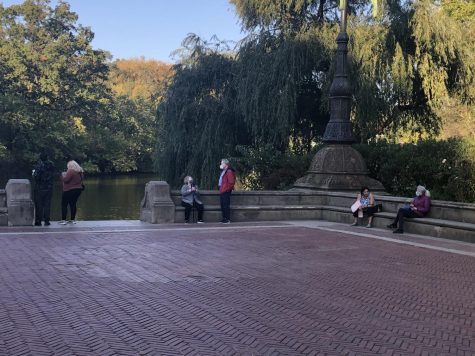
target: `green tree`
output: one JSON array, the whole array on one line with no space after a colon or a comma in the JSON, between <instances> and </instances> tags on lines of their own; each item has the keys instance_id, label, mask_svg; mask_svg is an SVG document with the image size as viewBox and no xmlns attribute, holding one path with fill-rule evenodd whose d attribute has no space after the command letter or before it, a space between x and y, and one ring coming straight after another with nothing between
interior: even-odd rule
<instances>
[{"instance_id":1,"label":"green tree","mask_svg":"<svg viewBox=\"0 0 475 356\"><path fill-rule=\"evenodd\" d=\"M240 142L249 142L247 131L235 107L234 99L237 95L234 84L234 59L228 53L228 48L215 39L208 43L193 34L184 39L181 63L174 66L175 74L159 108L159 124L157 170L171 185L180 185L183 175L190 174L197 178L202 187L214 187L220 158L232 155L235 151L235 145Z\"/></svg>"},{"instance_id":2,"label":"green tree","mask_svg":"<svg viewBox=\"0 0 475 356\"><path fill-rule=\"evenodd\" d=\"M93 127L100 124L101 113L110 100L106 84L108 72L107 59L108 55L105 51L95 50L90 45L94 35L89 29L76 24L77 15L70 11L68 3L60 2L53 9L49 5L49 1L41 0L28 0L20 5L13 5L7 8L0 6L0 144L5 146L12 162L28 164L35 159L38 152L46 148L55 159L69 155L81 158L83 148L87 141L87 127Z\"/></svg>"}]
</instances>

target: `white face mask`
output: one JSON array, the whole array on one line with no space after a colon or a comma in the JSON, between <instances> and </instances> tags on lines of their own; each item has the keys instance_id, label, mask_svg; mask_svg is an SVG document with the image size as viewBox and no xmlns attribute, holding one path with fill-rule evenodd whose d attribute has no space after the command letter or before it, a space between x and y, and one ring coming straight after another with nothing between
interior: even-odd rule
<instances>
[{"instance_id":1,"label":"white face mask","mask_svg":"<svg viewBox=\"0 0 475 356\"><path fill-rule=\"evenodd\" d=\"M225 168L224 164L222 164L218 167L222 170Z\"/></svg>"},{"instance_id":2,"label":"white face mask","mask_svg":"<svg viewBox=\"0 0 475 356\"><path fill-rule=\"evenodd\" d=\"M420 196L421 194L421 192L420 191L416 191L416 196Z\"/></svg>"}]
</instances>

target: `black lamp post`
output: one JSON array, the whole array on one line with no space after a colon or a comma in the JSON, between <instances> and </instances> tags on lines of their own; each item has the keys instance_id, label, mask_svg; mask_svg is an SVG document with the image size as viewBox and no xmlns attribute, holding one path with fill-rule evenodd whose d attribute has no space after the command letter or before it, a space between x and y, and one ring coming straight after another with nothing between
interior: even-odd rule
<instances>
[{"instance_id":1,"label":"black lamp post","mask_svg":"<svg viewBox=\"0 0 475 356\"><path fill-rule=\"evenodd\" d=\"M366 186L377 192L383 192L384 188L380 182L369 177L367 167L361 154L350 145L355 142L350 123L351 105L351 87L348 77L347 70L348 36L346 31L347 25L347 7L346 0L344 0L341 15L340 31L337 37L336 66L335 75L330 90L330 119L326 127L323 138L324 146L317 153L313 159L306 175L295 182L293 189L302 189L344 191L359 191L361 187Z\"/></svg>"},{"instance_id":2,"label":"black lamp post","mask_svg":"<svg viewBox=\"0 0 475 356\"><path fill-rule=\"evenodd\" d=\"M349 38L346 31L347 25L347 8L345 0L341 13L341 17L340 30L336 40L337 44L336 59L336 69L333 81L330 90L330 119L327 125L323 138L323 142L328 144L335 143L351 144L355 141L352 133L350 121L351 105L351 87L347 73L347 58Z\"/></svg>"}]
</instances>

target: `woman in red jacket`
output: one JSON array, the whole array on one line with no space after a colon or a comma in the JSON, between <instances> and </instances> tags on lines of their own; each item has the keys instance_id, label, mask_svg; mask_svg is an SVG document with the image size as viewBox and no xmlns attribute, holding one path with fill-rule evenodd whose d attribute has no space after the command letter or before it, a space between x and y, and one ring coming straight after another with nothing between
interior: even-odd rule
<instances>
[{"instance_id":1,"label":"woman in red jacket","mask_svg":"<svg viewBox=\"0 0 475 356\"><path fill-rule=\"evenodd\" d=\"M222 171L219 180L220 201L222 214L222 223L230 224L230 200L231 194L235 184L235 177L234 170L229 164L229 160L225 159L221 160L220 168Z\"/></svg>"}]
</instances>

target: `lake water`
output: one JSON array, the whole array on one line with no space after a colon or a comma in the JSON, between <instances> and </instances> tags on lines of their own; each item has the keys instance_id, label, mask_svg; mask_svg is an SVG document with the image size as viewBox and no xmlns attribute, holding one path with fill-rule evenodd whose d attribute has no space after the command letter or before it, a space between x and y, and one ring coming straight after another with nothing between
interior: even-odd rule
<instances>
[{"instance_id":1,"label":"lake water","mask_svg":"<svg viewBox=\"0 0 475 356\"><path fill-rule=\"evenodd\" d=\"M133 175L129 175L98 177L87 177L85 181L86 188L81 195L77 205L78 209L77 220L109 220L132 219L139 219L140 211L140 203L144 195L145 184L152 180L158 180L157 176L152 174L137 174ZM60 220L61 216L61 198L62 188L59 182L54 189L51 210L51 220Z\"/></svg>"}]
</instances>

